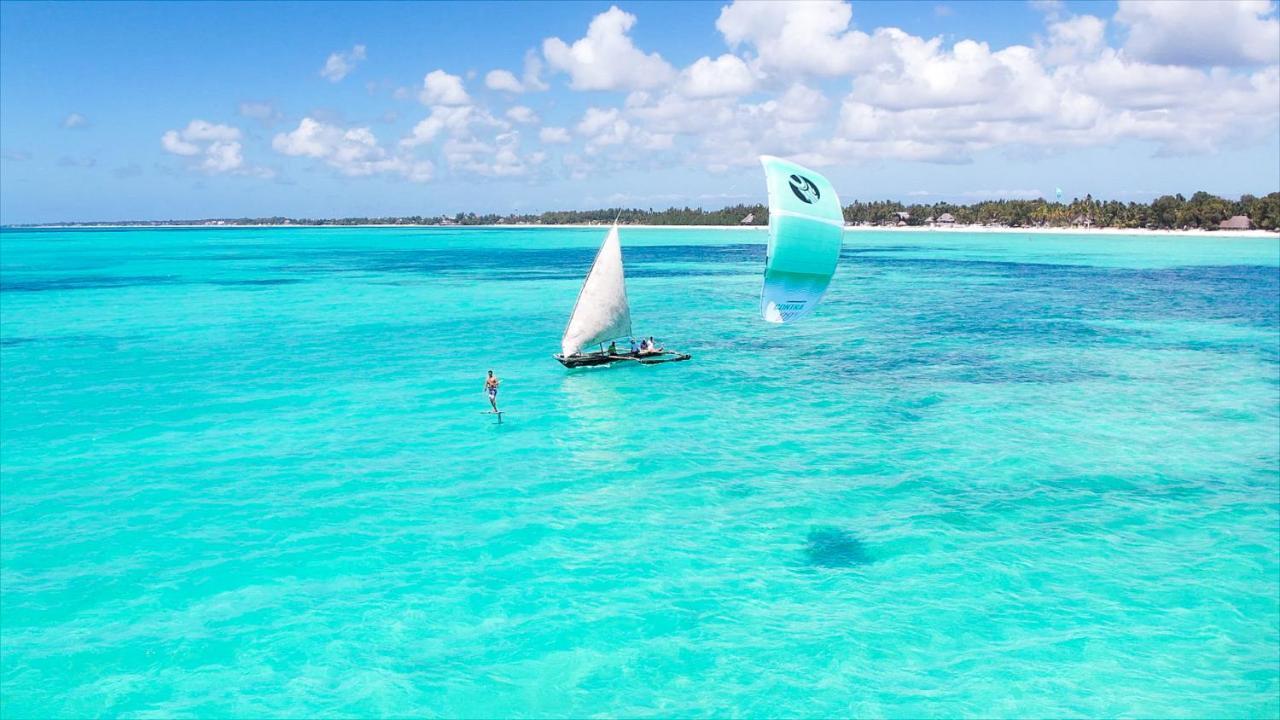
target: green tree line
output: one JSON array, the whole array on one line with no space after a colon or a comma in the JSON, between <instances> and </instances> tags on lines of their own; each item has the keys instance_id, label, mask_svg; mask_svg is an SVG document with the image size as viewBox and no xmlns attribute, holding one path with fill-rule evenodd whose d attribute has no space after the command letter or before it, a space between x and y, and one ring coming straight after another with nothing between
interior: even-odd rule
<instances>
[{"instance_id":1,"label":"green tree line","mask_svg":"<svg viewBox=\"0 0 1280 720\"><path fill-rule=\"evenodd\" d=\"M1260 197L1247 194L1233 201L1201 191L1186 199L1182 194L1161 196L1148 203L1095 200L1091 195L1065 203L1043 200L989 200L966 205L943 202L906 204L896 201L856 201L844 207L843 214L847 223L878 225L922 225L949 213L957 224L1004 225L1014 227L1068 227L1085 224L1095 227L1169 229L1217 229L1220 222L1236 215L1248 216L1254 227L1275 231L1280 229L1280 191ZM74 223L83 226L115 224L150 226L189 224L339 226L366 225L473 225L526 224L530 225L611 224L616 217L623 224L670 225L767 225L768 206L740 204L715 210L687 207L661 209L616 207L596 210L554 211L531 214L478 214L470 212L431 216L355 217L324 219L273 217L224 219Z\"/></svg>"},{"instance_id":2,"label":"green tree line","mask_svg":"<svg viewBox=\"0 0 1280 720\"><path fill-rule=\"evenodd\" d=\"M895 201L854 202L844 208L845 222L874 225L897 224L901 219L897 213L908 213L906 225L920 225L949 213L957 224L993 224L1021 227L1043 226L1062 227L1085 224L1097 227L1171 229L1217 229L1220 222L1236 215L1248 216L1255 227L1274 231L1280 228L1280 191L1261 197L1246 194L1234 202L1202 191L1187 198L1180 194L1162 196L1148 203L1095 200L1091 195L1066 203L1043 200L992 200L963 205L943 202L928 204L906 204Z\"/></svg>"}]
</instances>

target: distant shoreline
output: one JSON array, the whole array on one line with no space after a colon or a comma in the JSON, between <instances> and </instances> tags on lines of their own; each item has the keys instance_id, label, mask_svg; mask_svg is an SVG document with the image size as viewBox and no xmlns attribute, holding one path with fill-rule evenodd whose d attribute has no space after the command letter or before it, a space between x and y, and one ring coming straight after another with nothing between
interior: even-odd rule
<instances>
[{"instance_id":1,"label":"distant shoreline","mask_svg":"<svg viewBox=\"0 0 1280 720\"><path fill-rule=\"evenodd\" d=\"M981 234L1075 235L1096 236L1202 237L1208 239L1219 237L1280 239L1280 232L1259 229L1249 230L1230 230L1119 228L1106 227L1098 228L1010 227L967 225L937 226L849 226L844 227L846 232L892 233ZM500 224L478 225L396 224L382 224L320 225L284 224L236 224L232 225L188 224L147 225L135 224L97 224L93 225L55 224L3 228L8 230L43 229L128 229L151 230L176 229L259 229L282 228L321 229L366 228L456 229L470 228L481 229L552 229L563 228L584 229L609 227L601 224ZM624 224L620 228L651 230L665 229L684 230L729 230L766 231L768 226L747 225L664 225Z\"/></svg>"}]
</instances>

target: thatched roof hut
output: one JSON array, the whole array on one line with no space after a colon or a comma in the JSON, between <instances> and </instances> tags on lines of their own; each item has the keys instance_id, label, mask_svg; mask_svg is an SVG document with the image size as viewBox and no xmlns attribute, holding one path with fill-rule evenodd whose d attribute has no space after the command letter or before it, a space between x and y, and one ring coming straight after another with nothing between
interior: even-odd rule
<instances>
[{"instance_id":1,"label":"thatched roof hut","mask_svg":"<svg viewBox=\"0 0 1280 720\"><path fill-rule=\"evenodd\" d=\"M1237 215L1220 222L1219 229L1226 230L1246 230L1251 229L1252 225L1250 219L1244 215Z\"/></svg>"},{"instance_id":2,"label":"thatched roof hut","mask_svg":"<svg viewBox=\"0 0 1280 720\"><path fill-rule=\"evenodd\" d=\"M938 217L937 222L940 224L954 224L955 220L952 214L948 213L944 213Z\"/></svg>"}]
</instances>

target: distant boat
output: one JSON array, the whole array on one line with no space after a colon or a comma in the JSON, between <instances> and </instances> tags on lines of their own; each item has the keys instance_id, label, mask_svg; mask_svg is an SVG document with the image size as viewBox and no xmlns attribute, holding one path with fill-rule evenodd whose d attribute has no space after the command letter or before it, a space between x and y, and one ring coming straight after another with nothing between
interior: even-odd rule
<instances>
[{"instance_id":1,"label":"distant boat","mask_svg":"<svg viewBox=\"0 0 1280 720\"><path fill-rule=\"evenodd\" d=\"M616 221L602 243L581 289L562 338L561 353L554 356L566 368L608 365L618 362L634 362L647 365L688 360L691 355L665 350L657 350L643 353L611 352L604 345L620 339L629 341L633 336L618 229ZM599 346L599 351L583 352L585 347Z\"/></svg>"}]
</instances>

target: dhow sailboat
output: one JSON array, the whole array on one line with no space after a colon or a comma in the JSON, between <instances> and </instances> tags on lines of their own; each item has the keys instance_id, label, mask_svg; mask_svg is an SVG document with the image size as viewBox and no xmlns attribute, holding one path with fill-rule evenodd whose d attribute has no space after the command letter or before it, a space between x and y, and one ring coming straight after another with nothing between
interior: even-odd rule
<instances>
[{"instance_id":1,"label":"dhow sailboat","mask_svg":"<svg viewBox=\"0 0 1280 720\"><path fill-rule=\"evenodd\" d=\"M578 296L561 341L561 353L553 356L567 368L601 366L621 362L631 362L648 365L689 360L691 355L653 347L639 352L617 351L614 340L629 341L633 336L617 222L615 222L602 243ZM599 350L583 352L585 348L597 346Z\"/></svg>"}]
</instances>

